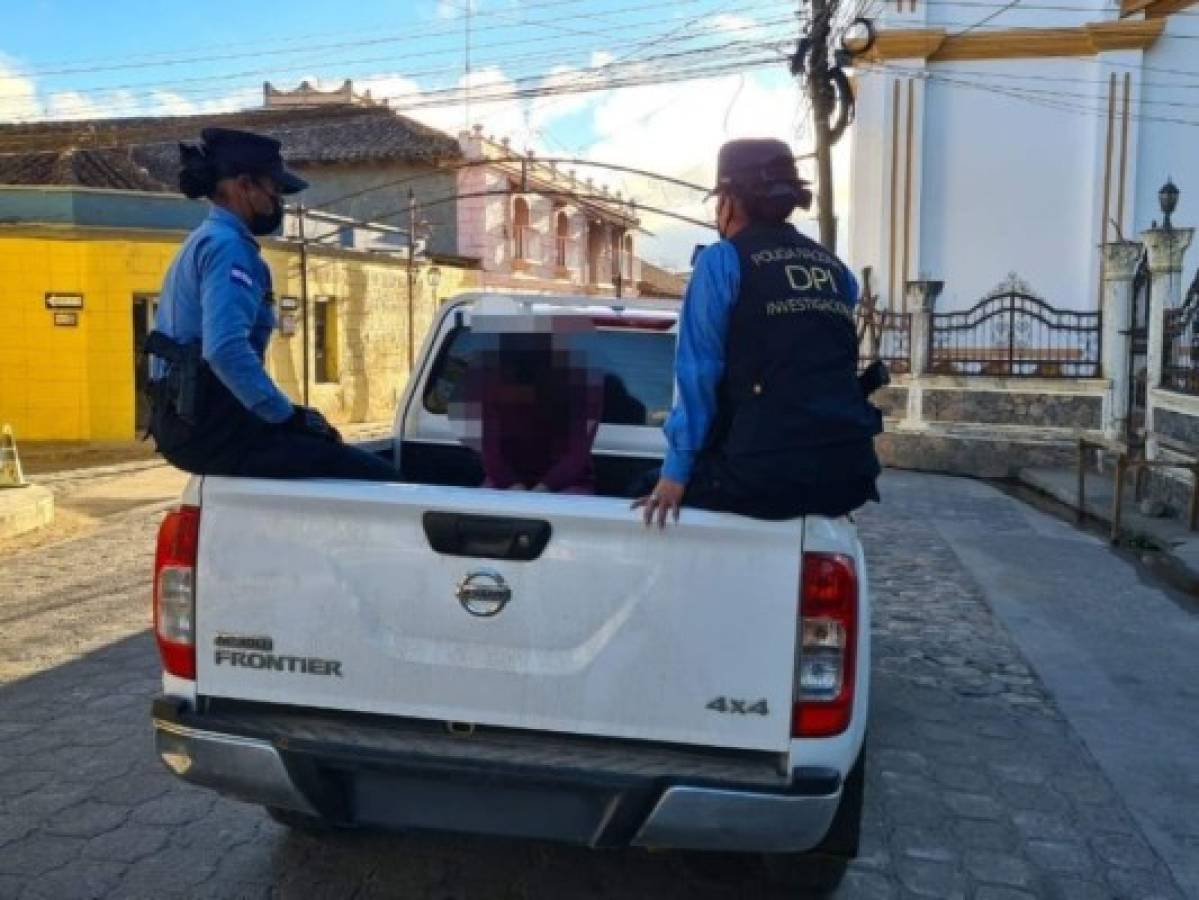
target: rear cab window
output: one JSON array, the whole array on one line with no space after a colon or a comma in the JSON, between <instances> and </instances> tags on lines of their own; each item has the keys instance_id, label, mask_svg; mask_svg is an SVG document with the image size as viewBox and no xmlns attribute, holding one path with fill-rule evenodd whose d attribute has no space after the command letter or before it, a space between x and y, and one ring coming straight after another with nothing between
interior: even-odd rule
<instances>
[{"instance_id":1,"label":"rear cab window","mask_svg":"<svg viewBox=\"0 0 1199 900\"><path fill-rule=\"evenodd\" d=\"M603 400L601 419L602 424L660 428L665 422L673 404L673 370L676 340L675 334L656 323L653 328L633 327L604 327L601 322L595 331L571 336L571 350L581 354L594 374L603 381ZM470 369L492 336L476 334L468 325L458 325L447 335L427 381L421 401L425 411L433 415L446 415Z\"/></svg>"}]
</instances>

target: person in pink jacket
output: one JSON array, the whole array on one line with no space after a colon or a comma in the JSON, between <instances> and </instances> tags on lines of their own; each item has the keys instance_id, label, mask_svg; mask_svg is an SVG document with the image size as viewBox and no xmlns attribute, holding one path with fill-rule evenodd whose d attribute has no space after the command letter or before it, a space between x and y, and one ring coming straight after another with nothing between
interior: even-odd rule
<instances>
[{"instance_id":1,"label":"person in pink jacket","mask_svg":"<svg viewBox=\"0 0 1199 900\"><path fill-rule=\"evenodd\" d=\"M596 490L591 452L602 409L602 387L587 368L571 352L559 346L550 334L541 333L503 334L490 365L484 367L480 394L482 426L482 462L485 475L484 488L589 494Z\"/></svg>"}]
</instances>

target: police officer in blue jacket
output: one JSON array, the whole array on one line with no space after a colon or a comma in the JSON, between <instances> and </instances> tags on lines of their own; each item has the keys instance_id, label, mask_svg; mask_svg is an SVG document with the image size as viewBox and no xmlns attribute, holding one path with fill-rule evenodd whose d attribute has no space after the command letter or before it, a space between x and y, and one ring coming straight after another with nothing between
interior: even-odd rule
<instances>
[{"instance_id":1,"label":"police officer in blue jacket","mask_svg":"<svg viewBox=\"0 0 1199 900\"><path fill-rule=\"evenodd\" d=\"M858 348L852 312L859 295L856 281L846 265L786 221L797 207L808 208L812 195L798 174L789 146L777 140L736 140L723 145L718 157L717 226L722 240L700 252L684 299L676 361L677 403L665 426L669 450L655 488L633 505L643 510L644 521L662 526L685 505L769 519L787 519L809 514L841 516L877 497L876 480L881 469L872 443L882 424L881 413L868 402L857 372Z\"/></svg>"},{"instance_id":2,"label":"police officer in blue jacket","mask_svg":"<svg viewBox=\"0 0 1199 900\"><path fill-rule=\"evenodd\" d=\"M150 430L162 455L178 468L201 474L289 478L318 477L395 480L395 468L365 452L344 444L338 433L317 410L293 405L264 369L264 357L276 320L272 304L271 277L255 238L277 232L283 217L282 196L303 190L307 183L284 168L278 140L246 132L211 127L203 131L201 146L181 145L180 190L190 198L206 197L213 208L204 222L188 236L166 275L153 331L145 345L152 357Z\"/></svg>"}]
</instances>

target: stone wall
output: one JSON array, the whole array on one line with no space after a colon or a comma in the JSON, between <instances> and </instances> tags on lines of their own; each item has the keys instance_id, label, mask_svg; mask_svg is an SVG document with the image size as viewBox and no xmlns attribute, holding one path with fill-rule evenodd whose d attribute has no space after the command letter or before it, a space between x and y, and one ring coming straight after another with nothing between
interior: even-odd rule
<instances>
[{"instance_id":1,"label":"stone wall","mask_svg":"<svg viewBox=\"0 0 1199 900\"><path fill-rule=\"evenodd\" d=\"M478 285L478 272L440 265L441 280L435 296L427 281L427 263L415 268L414 294L409 303L407 264L391 258L322 248L309 253L308 286L310 300L309 329L275 335L267 359L269 372L296 403L303 400L304 342L307 337L309 356L309 402L336 423L391 420L408 377L408 355L410 340L416 358L442 301ZM301 290L299 258L294 248L280 242L264 242L265 256L272 270L276 296L298 298ZM333 380L326 383L315 383L315 327L311 327L317 302L331 303Z\"/></svg>"},{"instance_id":2,"label":"stone wall","mask_svg":"<svg viewBox=\"0 0 1199 900\"><path fill-rule=\"evenodd\" d=\"M1110 384L1102 379L1034 379L926 374L897 376L892 384L872 397L887 419L886 431L876 442L883 463L893 467L992 478L1013 477L1022 467L1072 466L1077 456L1077 441L1081 435L1097 436L1102 424L1104 395Z\"/></svg>"},{"instance_id":3,"label":"stone wall","mask_svg":"<svg viewBox=\"0 0 1199 900\"><path fill-rule=\"evenodd\" d=\"M1013 478L1020 469L1030 467L1055 467L1076 465L1077 443L1067 439L1032 435L928 431L916 432L893 430L876 438L876 446L881 460L887 467L988 478Z\"/></svg>"},{"instance_id":4,"label":"stone wall","mask_svg":"<svg viewBox=\"0 0 1199 900\"><path fill-rule=\"evenodd\" d=\"M1170 470L1152 469L1147 473L1144 484L1146 496L1163 502L1171 514L1184 515L1189 507L1191 492L1191 477L1186 470Z\"/></svg>"},{"instance_id":5,"label":"stone wall","mask_svg":"<svg viewBox=\"0 0 1199 900\"><path fill-rule=\"evenodd\" d=\"M922 404L923 418L933 422L974 423L1086 429L1096 429L1101 426L1102 398L1096 395L1062 394L984 390L924 390Z\"/></svg>"},{"instance_id":6,"label":"stone wall","mask_svg":"<svg viewBox=\"0 0 1199 900\"><path fill-rule=\"evenodd\" d=\"M1199 416L1192 415L1182 412L1158 407L1154 410L1152 424L1153 433L1170 441L1199 449Z\"/></svg>"},{"instance_id":7,"label":"stone wall","mask_svg":"<svg viewBox=\"0 0 1199 900\"><path fill-rule=\"evenodd\" d=\"M1199 454L1199 397L1158 388L1151 391L1151 410L1148 433L1153 459L1183 462L1192 462ZM1172 510L1182 514L1188 509L1191 495L1191 475L1186 469L1151 469L1146 480L1146 491L1149 496L1162 501Z\"/></svg>"}]
</instances>

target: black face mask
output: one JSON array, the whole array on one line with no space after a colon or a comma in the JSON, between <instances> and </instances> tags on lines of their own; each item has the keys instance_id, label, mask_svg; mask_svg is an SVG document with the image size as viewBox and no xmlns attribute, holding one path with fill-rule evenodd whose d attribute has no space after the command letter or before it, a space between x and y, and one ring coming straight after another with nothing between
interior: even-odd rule
<instances>
[{"instance_id":1,"label":"black face mask","mask_svg":"<svg viewBox=\"0 0 1199 900\"><path fill-rule=\"evenodd\" d=\"M250 231L257 236L264 236L272 234L278 230L282 223L284 212L283 203L280 198L272 197L272 210L268 213L254 212L248 224Z\"/></svg>"}]
</instances>

